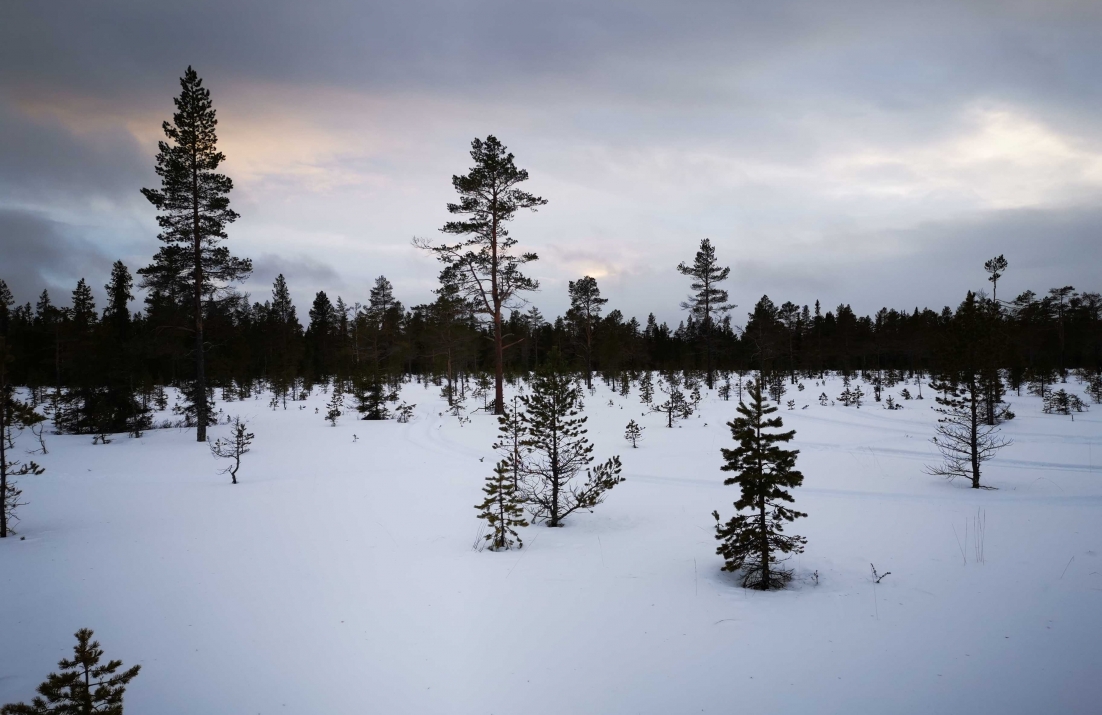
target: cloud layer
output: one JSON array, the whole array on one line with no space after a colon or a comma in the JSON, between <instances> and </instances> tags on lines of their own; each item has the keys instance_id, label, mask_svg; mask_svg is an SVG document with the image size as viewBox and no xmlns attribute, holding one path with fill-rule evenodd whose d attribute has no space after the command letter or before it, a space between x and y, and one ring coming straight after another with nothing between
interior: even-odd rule
<instances>
[{"instance_id":1,"label":"cloud layer","mask_svg":"<svg viewBox=\"0 0 1102 715\"><path fill-rule=\"evenodd\" d=\"M438 266L409 246L412 235L432 236L447 218L451 174L466 171L470 138L494 133L509 145L549 206L517 219L513 234L542 255L535 271L545 287L532 300L552 315L565 307L565 282L588 272L625 314L676 319L685 288L673 269L707 235L733 269L732 297L744 306L766 292L780 300L852 302L858 310L955 303L966 289L983 286L982 260L1001 252L1011 261L1007 290L1066 285L1095 290L1102 220L1102 89L1098 84L1102 6L1094 2L698 2L521 3L205 2L170 5L132 1L76 4L59 13L47 3L17 0L0 8L0 207L0 272L24 301L47 285L68 285L84 274L96 286L116 256L140 266L156 249L156 226L137 189L153 184L153 153L184 67L193 63L212 91L241 219L230 231L235 252L257 259L253 295L266 294L272 272L286 272L300 305L320 289L362 301L374 276L386 273L407 305L429 298ZM61 240L82 247L59 254Z\"/></svg>"}]
</instances>

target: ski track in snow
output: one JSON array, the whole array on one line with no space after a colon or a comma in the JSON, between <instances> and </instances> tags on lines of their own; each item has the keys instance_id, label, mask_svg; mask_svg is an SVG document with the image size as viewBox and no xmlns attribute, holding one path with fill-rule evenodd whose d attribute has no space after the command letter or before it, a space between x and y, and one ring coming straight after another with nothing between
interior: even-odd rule
<instances>
[{"instance_id":1,"label":"ski track in snow","mask_svg":"<svg viewBox=\"0 0 1102 715\"><path fill-rule=\"evenodd\" d=\"M563 529L523 528L524 550L497 554L475 550L482 481L493 469L497 419L477 412L466 425L446 413L434 390L407 384L402 398L418 405L411 423L357 421L347 414L335 429L313 412L327 395L271 412L263 399L218 404L249 418L257 439L234 487L189 431L164 430L95 447L86 436L51 436L45 476L22 479L26 500L17 538L0 541L0 702L24 699L69 650L77 627L92 627L110 657L144 666L127 695L127 711L160 713L724 713L754 709L772 713L1097 712L1102 696L1102 464L1102 422L1095 411L1070 417L1041 414L1038 398L1010 396L1017 418L1002 427L1014 443L986 466L985 481L997 491L976 491L922 473L934 461L932 397L890 413L870 399L860 408L820 407L812 383L786 395L798 408L779 412L795 435L806 483L794 492L797 508L810 514L788 528L809 538L807 551L788 562L797 577L787 591L762 594L741 589L715 554L713 508L727 519L738 489L722 485L720 447L729 447L735 404L707 395L700 413L667 430L661 415L645 414L636 394L623 398L600 387L585 405L597 460L620 453L626 478L593 513L574 514ZM645 427L639 450L622 437L629 418ZM892 575L873 584L869 562ZM985 520L983 540L976 538L977 515Z\"/></svg>"}]
</instances>

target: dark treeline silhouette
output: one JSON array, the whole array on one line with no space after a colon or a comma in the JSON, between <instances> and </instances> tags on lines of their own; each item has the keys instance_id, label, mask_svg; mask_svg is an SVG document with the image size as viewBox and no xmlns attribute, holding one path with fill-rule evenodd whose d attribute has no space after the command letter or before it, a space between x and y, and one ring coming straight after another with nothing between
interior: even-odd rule
<instances>
[{"instance_id":1,"label":"dark treeline silhouette","mask_svg":"<svg viewBox=\"0 0 1102 715\"><path fill-rule=\"evenodd\" d=\"M891 370L938 375L968 369L1000 376L1014 390L1025 381L1048 383L1064 380L1070 369L1102 370L1102 298L1062 287L1042 296L1027 292L1004 304L970 292L956 310L881 310L871 316L859 316L846 304L829 311L761 297L739 330L728 315L707 334L691 314L674 329L651 316L643 324L613 308L599 318L576 310L547 322L535 308L512 311L504 323L503 369L508 376L533 371L556 349L583 375L591 370L611 383L626 372L683 370L762 371L778 377L832 371L849 374ZM434 302L405 308L384 276L377 280L365 305L317 293L304 326L281 275L263 303L237 293L204 302L207 388L241 398L262 383L285 401L313 384L338 380L350 392L369 391L379 384L395 385L408 375L428 375L452 395L458 383L494 372L496 347L492 325L480 324L467 304L443 287ZM195 381L194 334L187 330L189 297L149 293L142 311L131 313L127 306L132 283L128 269L117 261L107 285L107 305L97 308L86 280L78 282L66 307L57 305L45 290L35 303L15 304L5 286L0 291L0 334L10 383L31 387L37 399L54 405L54 422L65 432L105 433L141 430L141 418L158 399L161 385L190 390Z\"/></svg>"}]
</instances>

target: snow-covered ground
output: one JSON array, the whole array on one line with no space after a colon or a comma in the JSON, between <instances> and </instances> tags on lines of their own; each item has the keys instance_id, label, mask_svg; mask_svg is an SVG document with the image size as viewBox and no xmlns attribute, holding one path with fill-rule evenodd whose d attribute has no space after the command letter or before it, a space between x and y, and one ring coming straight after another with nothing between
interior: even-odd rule
<instances>
[{"instance_id":1,"label":"snow-covered ground","mask_svg":"<svg viewBox=\"0 0 1102 715\"><path fill-rule=\"evenodd\" d=\"M985 481L998 491L977 491L923 474L923 464L934 463L932 395L893 413L870 401L859 409L817 404L821 388L810 381L782 417L795 430L805 485L796 491L796 507L810 514L791 530L809 537L807 552L791 561L797 580L785 592L749 592L719 568L711 511L729 517L738 488L722 486L720 446L729 446L735 404L707 395L700 413L669 430L657 413L644 416L636 392L624 399L601 388L585 401L598 460L620 453L626 478L594 513L575 514L564 528L527 527L523 551L475 551L482 481L492 468L496 420L477 413L467 425L445 414L436 390L407 385L402 397L418 405L412 423L368 423L344 417L335 429L323 420L325 394L272 412L265 398L219 405L248 419L257 438L234 487L192 431L162 430L98 447L86 436L49 437L44 476L25 479L20 536L0 542L0 703L25 699L72 646L76 629L91 626L109 655L144 667L126 695L128 712L170 714L333 713L991 713L1100 712L1102 693L1102 408L1071 418L1042 414L1038 398L1011 396L1016 417L1003 430L1015 442L987 467ZM631 449L621 435L632 417L646 427L640 449ZM981 562L974 525L978 514L986 523ZM874 585L869 564L892 574Z\"/></svg>"}]
</instances>

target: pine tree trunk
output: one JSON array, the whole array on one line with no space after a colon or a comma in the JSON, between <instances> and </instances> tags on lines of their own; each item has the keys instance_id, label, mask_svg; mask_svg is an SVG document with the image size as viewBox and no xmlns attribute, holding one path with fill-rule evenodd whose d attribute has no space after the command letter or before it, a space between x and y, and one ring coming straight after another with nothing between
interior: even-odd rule
<instances>
[{"instance_id":1,"label":"pine tree trunk","mask_svg":"<svg viewBox=\"0 0 1102 715\"><path fill-rule=\"evenodd\" d=\"M765 498L761 497L759 502L760 520L762 577L761 590L768 590L770 586L769 549Z\"/></svg>"},{"instance_id":2,"label":"pine tree trunk","mask_svg":"<svg viewBox=\"0 0 1102 715\"><path fill-rule=\"evenodd\" d=\"M504 415L503 380L503 343L501 313L501 308L496 299L496 287L495 290L495 396L494 415Z\"/></svg>"},{"instance_id":3,"label":"pine tree trunk","mask_svg":"<svg viewBox=\"0 0 1102 715\"><path fill-rule=\"evenodd\" d=\"M6 449L7 423L7 409L8 399L6 379L0 381L0 538L7 538L7 472ZM0 365L0 370L4 369Z\"/></svg>"},{"instance_id":4,"label":"pine tree trunk","mask_svg":"<svg viewBox=\"0 0 1102 715\"><path fill-rule=\"evenodd\" d=\"M202 285L203 281L202 258L202 245L201 241L198 187L198 172L195 165L195 156L193 151L192 167L193 230L194 272L194 290L196 370L196 381L195 400L197 420L197 442L206 442L207 409L202 304Z\"/></svg>"},{"instance_id":5,"label":"pine tree trunk","mask_svg":"<svg viewBox=\"0 0 1102 715\"><path fill-rule=\"evenodd\" d=\"M556 414L552 416L551 433L551 444L552 448L551 459L552 483L551 516L549 526L556 527L560 524L558 522L560 482L559 481L560 471L558 445L558 418L557 414L558 406L556 398L555 410L556 408Z\"/></svg>"},{"instance_id":6,"label":"pine tree trunk","mask_svg":"<svg viewBox=\"0 0 1102 715\"><path fill-rule=\"evenodd\" d=\"M980 489L980 469L979 456L978 433L979 418L978 413L977 386L974 372L969 375L970 381L969 385L970 411L970 442L972 478L972 488Z\"/></svg>"}]
</instances>

